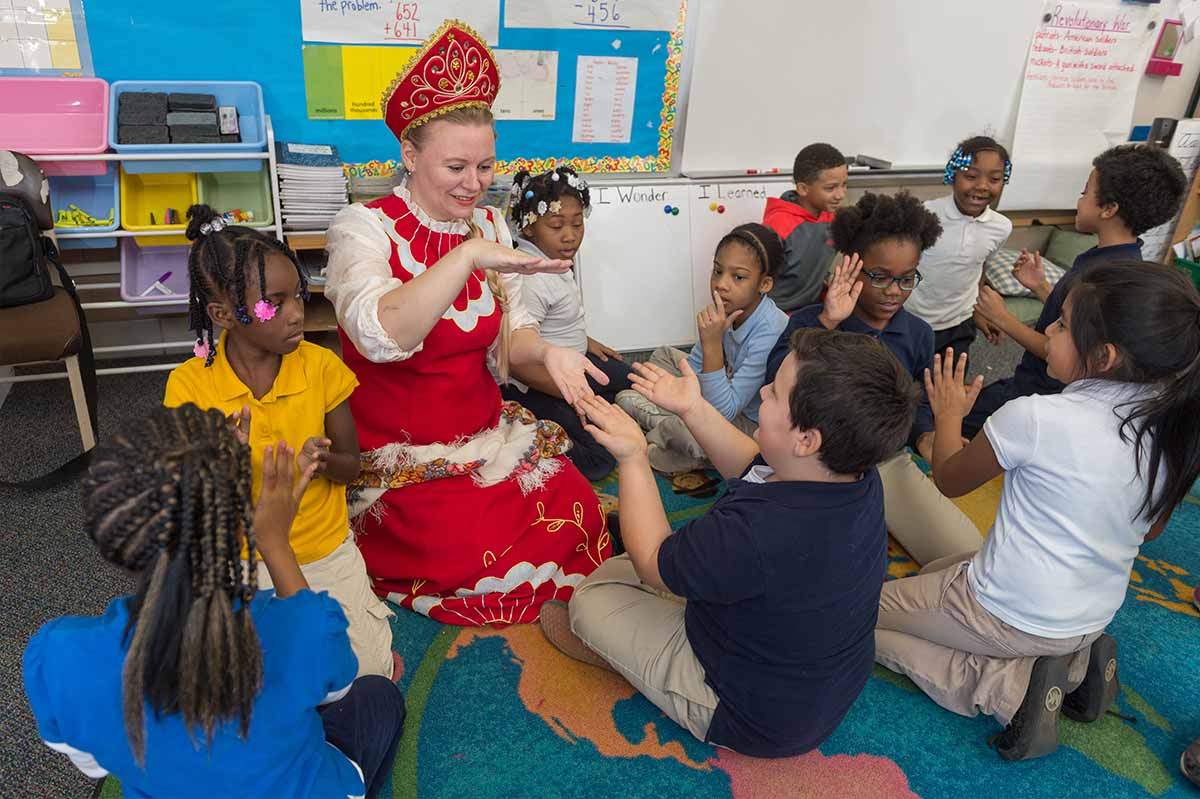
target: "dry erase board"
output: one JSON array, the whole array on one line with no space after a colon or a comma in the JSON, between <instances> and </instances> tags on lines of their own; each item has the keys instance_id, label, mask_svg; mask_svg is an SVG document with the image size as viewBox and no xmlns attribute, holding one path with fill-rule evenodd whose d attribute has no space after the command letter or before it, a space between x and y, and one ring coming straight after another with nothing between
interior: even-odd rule
<instances>
[{"instance_id":1,"label":"dry erase board","mask_svg":"<svg viewBox=\"0 0 1200 799\"><path fill-rule=\"evenodd\" d=\"M960 0L800 2L793 0L756 0L751 14L741 2L702 2L693 9L695 63L691 76L681 167L684 174L789 168L798 149L814 141L829 141L847 154L875 155L901 166L943 165L956 142L972 134L989 134L1011 144L1029 45L1043 14L1044 0ZM1149 124L1155 116L1183 116L1200 68L1200 47L1192 40L1179 53L1185 70L1179 77L1144 76L1140 82L1133 124ZM1168 0L1153 7L1167 17L1177 16L1178 0ZM1119 7L1118 0L1097 0L1097 5Z\"/></svg>"},{"instance_id":2,"label":"dry erase board","mask_svg":"<svg viewBox=\"0 0 1200 799\"><path fill-rule=\"evenodd\" d=\"M553 119L500 120L497 153L503 170L548 168L555 160L591 172L666 172L670 166L687 0L669 0L676 13L671 23L664 23L663 0L655 0L660 12L650 21L637 13L638 0L582 0L570 4L548 0L491 0L500 9L495 47L503 51L554 52L557 74ZM304 35L320 29L302 23L302 13L328 6L334 16L346 13L412 14L412 7L425 7L431 14L453 2L402 3L397 0L279 0L266 4L216 0L199 3L131 3L120 0L86 0L87 24L96 76L109 80L158 79L252 80L261 83L277 139L337 145L344 161L355 163L396 158L399 146L381 120L311 119L305 81ZM609 134L608 118L577 119L576 96L585 96L600 109L618 108L626 117L617 136ZM604 81L625 80L624 104L608 96ZM577 94L579 75L600 85L591 95ZM639 25L666 25L670 30L644 30ZM533 24L556 25L548 28L522 27ZM336 60L324 53L329 69ZM389 22L389 35L400 35ZM505 68L522 67L516 61Z\"/></svg>"}]
</instances>

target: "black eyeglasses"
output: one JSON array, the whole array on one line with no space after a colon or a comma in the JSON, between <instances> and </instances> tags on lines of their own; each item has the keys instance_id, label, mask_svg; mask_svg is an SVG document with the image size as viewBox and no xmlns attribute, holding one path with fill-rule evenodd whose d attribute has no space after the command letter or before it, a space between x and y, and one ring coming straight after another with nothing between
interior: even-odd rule
<instances>
[{"instance_id":1,"label":"black eyeglasses","mask_svg":"<svg viewBox=\"0 0 1200 799\"><path fill-rule=\"evenodd\" d=\"M912 274L899 277L894 277L888 274L871 272L864 269L862 273L872 287L879 289L887 289L894 283L899 285L902 291L910 292L915 289L923 278L919 271Z\"/></svg>"}]
</instances>

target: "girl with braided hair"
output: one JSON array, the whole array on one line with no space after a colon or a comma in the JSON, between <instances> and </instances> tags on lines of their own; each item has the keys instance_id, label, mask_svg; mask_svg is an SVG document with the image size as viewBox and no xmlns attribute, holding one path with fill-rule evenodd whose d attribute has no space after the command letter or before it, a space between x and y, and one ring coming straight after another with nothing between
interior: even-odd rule
<instances>
[{"instance_id":1,"label":"girl with braided hair","mask_svg":"<svg viewBox=\"0 0 1200 799\"><path fill-rule=\"evenodd\" d=\"M520 229L514 244L518 251L537 257L571 262L572 268L566 272L523 275L519 277L527 310L539 326L539 333L546 342L579 352L609 377L605 386L589 378L590 389L612 402L620 391L631 389L630 367L619 353L588 336L582 297L578 280L579 252L585 233L585 218L590 210L590 192L586 182L570 167L561 167L535 176L522 169L514 175L508 212L511 222ZM566 455L588 480L601 480L616 468L616 460L585 430L577 410L564 400L552 381L542 380L527 386L511 383L500 388L503 399L519 403L541 419L554 421L564 428L573 445Z\"/></svg>"},{"instance_id":2,"label":"girl with braided hair","mask_svg":"<svg viewBox=\"0 0 1200 799\"><path fill-rule=\"evenodd\" d=\"M191 401L203 408L215 408L233 419L251 448L253 469L252 497L260 491L264 449L280 437L297 443L299 468L315 464L316 474L303 498L291 534L291 545L310 585L338 600L350 624L349 635L362 674L393 675L394 665L388 608L372 593L365 563L350 533L345 486L359 474L359 452L355 423L347 400L358 384L353 374L332 351L303 340L305 278L290 250L280 242L246 226L226 225L214 210L204 204L189 207L190 324L198 337L194 358L173 370L167 381L164 404L171 408ZM271 587L269 574L258 569L259 588Z\"/></svg>"},{"instance_id":3,"label":"girl with braided hair","mask_svg":"<svg viewBox=\"0 0 1200 799\"><path fill-rule=\"evenodd\" d=\"M252 501L250 452L222 413L189 404L131 422L97 450L82 490L86 530L103 558L137 575L136 593L113 600L100 617L67 617L49 622L31 638L24 657L24 685L41 736L50 748L65 754L89 777L117 776L127 797L238 796L317 797L374 796L385 779L403 727L404 699L390 681L377 675L355 679L357 665L346 634L347 621L335 600L310 590L289 543L289 530L317 464L297 472L294 449L282 440L265 448L258 501ZM275 591L256 591L257 554L276 585Z\"/></svg>"}]
</instances>

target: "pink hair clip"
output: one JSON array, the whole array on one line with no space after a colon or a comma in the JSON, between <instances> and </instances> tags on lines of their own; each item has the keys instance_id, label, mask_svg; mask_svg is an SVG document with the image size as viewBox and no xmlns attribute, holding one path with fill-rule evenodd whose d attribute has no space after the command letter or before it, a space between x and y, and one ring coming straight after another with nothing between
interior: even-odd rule
<instances>
[{"instance_id":1,"label":"pink hair clip","mask_svg":"<svg viewBox=\"0 0 1200 799\"><path fill-rule=\"evenodd\" d=\"M208 343L202 339L198 339L193 348L193 353L195 357L200 358L207 359L209 355L210 351Z\"/></svg>"},{"instance_id":2,"label":"pink hair clip","mask_svg":"<svg viewBox=\"0 0 1200 799\"><path fill-rule=\"evenodd\" d=\"M273 319L276 313L276 309L275 305L265 300L259 300L254 307L254 316L261 322L266 323Z\"/></svg>"}]
</instances>

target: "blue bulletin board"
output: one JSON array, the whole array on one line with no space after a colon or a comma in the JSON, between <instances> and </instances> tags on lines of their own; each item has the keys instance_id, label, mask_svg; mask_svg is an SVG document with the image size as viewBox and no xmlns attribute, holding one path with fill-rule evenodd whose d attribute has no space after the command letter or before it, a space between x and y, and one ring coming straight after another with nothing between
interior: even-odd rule
<instances>
[{"instance_id":1,"label":"blue bulletin board","mask_svg":"<svg viewBox=\"0 0 1200 799\"><path fill-rule=\"evenodd\" d=\"M295 0L255 3L233 0L209 0L203 3L131 3L126 0L84 0L95 75L106 80L252 80L261 84L277 140L336 144L344 161L351 164L391 160L398 156L398 143L381 120L309 119L306 93L300 4ZM547 121L500 120L497 124L498 171L541 170L560 162L587 172L668 172L670 166L687 0L682 0L674 31L505 28L503 1L497 48L559 52L555 119ZM637 58L636 90L629 143L586 144L572 141L577 58L590 55Z\"/></svg>"}]
</instances>

